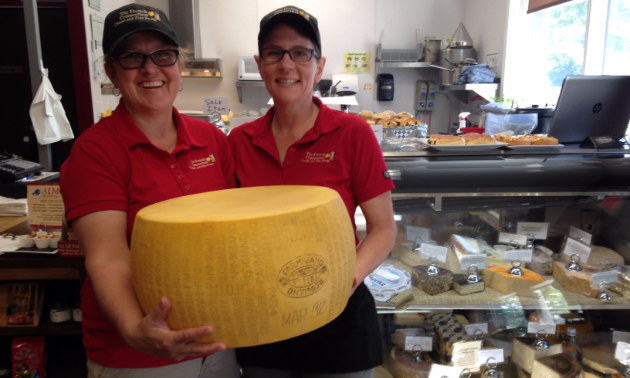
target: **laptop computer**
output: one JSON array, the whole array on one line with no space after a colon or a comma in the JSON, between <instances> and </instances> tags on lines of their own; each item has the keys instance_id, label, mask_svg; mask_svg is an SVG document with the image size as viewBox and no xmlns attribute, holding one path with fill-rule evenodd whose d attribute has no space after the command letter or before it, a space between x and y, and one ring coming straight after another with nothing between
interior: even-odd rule
<instances>
[{"instance_id":1,"label":"laptop computer","mask_svg":"<svg viewBox=\"0 0 630 378\"><path fill-rule=\"evenodd\" d=\"M564 81L548 134L557 138L561 144L582 142L590 136L611 136L616 140L621 139L626 133L630 119L630 76L567 76Z\"/></svg>"}]
</instances>

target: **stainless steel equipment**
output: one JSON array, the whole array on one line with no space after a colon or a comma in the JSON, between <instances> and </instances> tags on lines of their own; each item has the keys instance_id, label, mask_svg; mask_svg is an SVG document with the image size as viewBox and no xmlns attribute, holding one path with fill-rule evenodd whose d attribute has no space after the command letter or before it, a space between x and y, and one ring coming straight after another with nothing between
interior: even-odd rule
<instances>
[{"instance_id":1,"label":"stainless steel equipment","mask_svg":"<svg viewBox=\"0 0 630 378\"><path fill-rule=\"evenodd\" d=\"M454 85L457 81L457 77L464 67L472 64L476 64L476 54L473 45L473 41L462 22L460 24L451 39L447 48L440 51L440 66L444 69L441 73L441 85Z\"/></svg>"}]
</instances>

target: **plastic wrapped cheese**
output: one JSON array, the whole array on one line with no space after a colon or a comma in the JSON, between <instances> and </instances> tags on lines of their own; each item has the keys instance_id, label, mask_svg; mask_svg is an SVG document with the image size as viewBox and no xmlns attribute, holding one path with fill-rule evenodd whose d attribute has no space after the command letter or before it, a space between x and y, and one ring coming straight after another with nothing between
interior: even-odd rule
<instances>
[{"instance_id":1,"label":"plastic wrapped cheese","mask_svg":"<svg viewBox=\"0 0 630 378\"><path fill-rule=\"evenodd\" d=\"M224 341L228 348L258 345L287 339L312 331L335 319L346 307L355 274L356 249L353 229L346 207L336 191L324 187L306 186L268 186L218 191L176 198L146 207L137 214L131 245L131 260L134 286L143 310L148 314L164 295L172 301L172 307L167 317L168 325L175 330L206 325L214 326L214 333L198 340L204 342Z\"/></svg>"}]
</instances>

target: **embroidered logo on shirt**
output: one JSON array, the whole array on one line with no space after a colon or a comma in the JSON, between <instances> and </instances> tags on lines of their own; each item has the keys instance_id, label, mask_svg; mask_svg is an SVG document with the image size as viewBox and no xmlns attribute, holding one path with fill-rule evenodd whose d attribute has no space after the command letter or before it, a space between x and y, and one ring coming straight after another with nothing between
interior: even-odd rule
<instances>
[{"instance_id":1,"label":"embroidered logo on shirt","mask_svg":"<svg viewBox=\"0 0 630 378\"><path fill-rule=\"evenodd\" d=\"M215 164L216 160L215 155L211 154L206 157L199 159L197 159L191 160L191 165L190 163L189 169L193 170L207 167L212 166Z\"/></svg>"},{"instance_id":2,"label":"embroidered logo on shirt","mask_svg":"<svg viewBox=\"0 0 630 378\"><path fill-rule=\"evenodd\" d=\"M330 153L324 152L326 153L316 153L308 152L307 150L305 157L300 160L300 162L307 163L330 163L334 158L335 153L336 152L332 151Z\"/></svg>"},{"instance_id":3,"label":"embroidered logo on shirt","mask_svg":"<svg viewBox=\"0 0 630 378\"><path fill-rule=\"evenodd\" d=\"M388 170L384 170L386 171L383 171L383 176L384 174L385 179L391 179L391 175Z\"/></svg>"}]
</instances>

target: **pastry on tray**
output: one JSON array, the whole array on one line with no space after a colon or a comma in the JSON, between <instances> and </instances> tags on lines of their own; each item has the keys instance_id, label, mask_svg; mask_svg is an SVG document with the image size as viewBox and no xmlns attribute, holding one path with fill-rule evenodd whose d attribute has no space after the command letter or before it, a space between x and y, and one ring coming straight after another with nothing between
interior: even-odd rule
<instances>
[{"instance_id":1,"label":"pastry on tray","mask_svg":"<svg viewBox=\"0 0 630 378\"><path fill-rule=\"evenodd\" d=\"M396 117L400 118L404 118L413 117L413 114L412 114L408 112L404 111L397 114Z\"/></svg>"},{"instance_id":2,"label":"pastry on tray","mask_svg":"<svg viewBox=\"0 0 630 378\"><path fill-rule=\"evenodd\" d=\"M363 118L366 119L370 119L374 117L374 113L372 111L366 110L364 110L360 112L359 111L358 115Z\"/></svg>"},{"instance_id":3,"label":"pastry on tray","mask_svg":"<svg viewBox=\"0 0 630 378\"><path fill-rule=\"evenodd\" d=\"M394 118L384 118L379 120L378 120L376 124L385 126L386 127L394 127L398 126L398 121Z\"/></svg>"},{"instance_id":4,"label":"pastry on tray","mask_svg":"<svg viewBox=\"0 0 630 378\"><path fill-rule=\"evenodd\" d=\"M496 144L496 140L490 135L488 134L469 133L462 135L462 137L465 141L466 145L477 145Z\"/></svg>"},{"instance_id":5,"label":"pastry on tray","mask_svg":"<svg viewBox=\"0 0 630 378\"><path fill-rule=\"evenodd\" d=\"M458 136L450 135L446 135L434 134L428 140L429 145L465 145L464 139Z\"/></svg>"}]
</instances>

